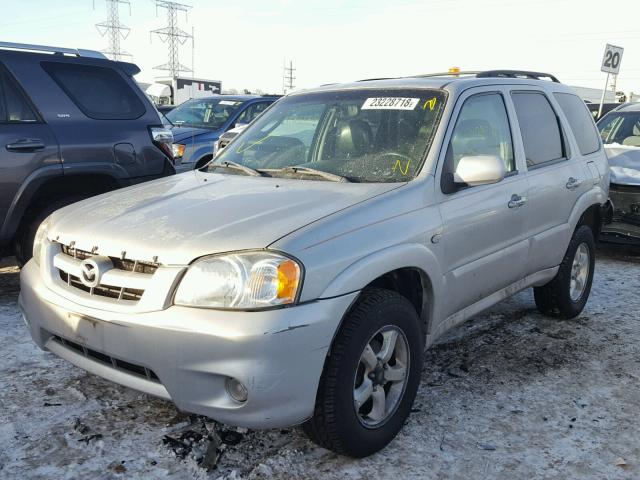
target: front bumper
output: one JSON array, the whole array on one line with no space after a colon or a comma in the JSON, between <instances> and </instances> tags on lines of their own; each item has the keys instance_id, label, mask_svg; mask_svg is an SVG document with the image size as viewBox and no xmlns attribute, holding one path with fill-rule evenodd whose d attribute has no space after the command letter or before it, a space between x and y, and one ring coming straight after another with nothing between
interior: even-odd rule
<instances>
[{"instance_id":1,"label":"front bumper","mask_svg":"<svg viewBox=\"0 0 640 480\"><path fill-rule=\"evenodd\" d=\"M43 349L51 351L86 370L123 385L157 396L172 400L180 410L206 415L227 424L252 428L271 428L299 424L312 415L319 380L327 353L342 316L356 297L355 293L327 300L321 300L289 308L257 312L235 312L172 306L164 310L144 313L111 312L79 305L50 290L44 283L37 265L32 260L22 269L20 305L34 341ZM248 400L240 405L226 393L225 380L230 377L239 380L248 388Z\"/></svg>"},{"instance_id":2,"label":"front bumper","mask_svg":"<svg viewBox=\"0 0 640 480\"><path fill-rule=\"evenodd\" d=\"M603 240L611 242L636 245L640 243L640 187L636 186L618 185L612 184L610 188L610 200L613 206L609 222L603 225L601 233Z\"/></svg>"}]
</instances>

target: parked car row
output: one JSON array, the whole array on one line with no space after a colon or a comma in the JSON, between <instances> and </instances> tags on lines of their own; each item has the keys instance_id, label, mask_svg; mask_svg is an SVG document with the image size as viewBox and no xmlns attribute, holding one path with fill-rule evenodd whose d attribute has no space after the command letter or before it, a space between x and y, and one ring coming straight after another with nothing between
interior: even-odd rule
<instances>
[{"instance_id":1,"label":"parked car row","mask_svg":"<svg viewBox=\"0 0 640 480\"><path fill-rule=\"evenodd\" d=\"M188 174L171 176L75 203L54 212L39 225L33 243L33 259L21 270L20 306L35 344L99 376L174 402L181 410L203 414L228 424L256 429L300 425L314 442L342 454L360 457L375 453L393 439L409 415L419 385L424 351L449 329L523 288L533 288L536 305L544 315L569 319L580 314L589 296L595 264L595 247L608 202L609 170L602 141L584 102L551 74L498 70L480 73L381 79L325 86L291 94L276 102L262 97L215 97L195 100L168 112L178 169L203 166ZM197 139L252 122L205 162L212 150ZM126 83L131 67L118 63L108 67Z\"/></svg>"}]
</instances>

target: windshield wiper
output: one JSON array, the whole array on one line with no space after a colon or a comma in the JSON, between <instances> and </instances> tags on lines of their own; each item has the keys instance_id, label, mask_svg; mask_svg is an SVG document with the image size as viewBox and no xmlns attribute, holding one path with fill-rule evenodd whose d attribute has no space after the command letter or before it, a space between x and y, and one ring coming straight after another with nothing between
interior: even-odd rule
<instances>
[{"instance_id":1,"label":"windshield wiper","mask_svg":"<svg viewBox=\"0 0 640 480\"><path fill-rule=\"evenodd\" d=\"M215 168L226 168L235 170L243 172L247 175L252 176L264 176L260 172L254 169L244 165L231 161L224 161L210 165Z\"/></svg>"},{"instance_id":2,"label":"windshield wiper","mask_svg":"<svg viewBox=\"0 0 640 480\"><path fill-rule=\"evenodd\" d=\"M319 176L327 180L335 182L351 182L351 180L347 177L320 170L302 166L288 166L283 168L275 169L261 169L262 172L273 173L283 172L284 173L299 173L312 175Z\"/></svg>"}]
</instances>

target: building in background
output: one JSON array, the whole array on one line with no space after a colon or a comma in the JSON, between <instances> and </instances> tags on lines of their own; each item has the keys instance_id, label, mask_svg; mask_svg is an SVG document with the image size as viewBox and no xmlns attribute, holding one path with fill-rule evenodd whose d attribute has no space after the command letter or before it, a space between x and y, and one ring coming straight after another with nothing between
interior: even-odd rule
<instances>
[{"instance_id":1,"label":"building in background","mask_svg":"<svg viewBox=\"0 0 640 480\"><path fill-rule=\"evenodd\" d=\"M154 83L148 86L145 91L153 100L158 105L178 105L189 99L207 97L221 93L222 85L222 81L185 77L166 77L162 78L156 78Z\"/></svg>"}]
</instances>

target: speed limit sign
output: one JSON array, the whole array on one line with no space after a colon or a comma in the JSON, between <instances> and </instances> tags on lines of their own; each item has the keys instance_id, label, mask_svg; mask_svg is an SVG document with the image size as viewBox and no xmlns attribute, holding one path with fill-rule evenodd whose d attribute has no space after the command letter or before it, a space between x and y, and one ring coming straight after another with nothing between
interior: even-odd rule
<instances>
[{"instance_id":1,"label":"speed limit sign","mask_svg":"<svg viewBox=\"0 0 640 480\"><path fill-rule=\"evenodd\" d=\"M624 49L620 47L608 44L606 46L604 55L601 67L601 71L608 73L618 74L620 69L620 65Z\"/></svg>"}]
</instances>

